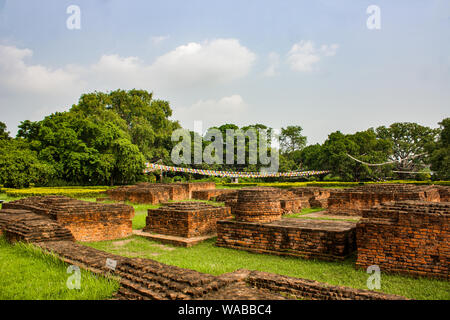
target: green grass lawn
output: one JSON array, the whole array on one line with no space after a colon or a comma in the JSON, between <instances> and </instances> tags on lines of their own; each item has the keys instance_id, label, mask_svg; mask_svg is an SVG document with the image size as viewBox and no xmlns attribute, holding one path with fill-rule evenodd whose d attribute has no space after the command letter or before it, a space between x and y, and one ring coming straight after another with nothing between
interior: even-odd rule
<instances>
[{"instance_id":1,"label":"green grass lawn","mask_svg":"<svg viewBox=\"0 0 450 320\"><path fill-rule=\"evenodd\" d=\"M136 236L116 241L107 241L83 244L100 250L130 257L139 257L153 259L164 263L215 275L231 272L241 268L275 273L290 276L315 280L335 285L349 286L355 288L367 289L366 284L369 275L363 270L356 270L354 266L355 262L355 256L341 262L329 262L271 255L249 253L245 251L215 247L215 239L208 240L191 248L174 247L169 245L165 245ZM450 282L423 278L415 278L399 275L381 274L381 292L401 295L415 299L441 299L450 300Z\"/></svg>"},{"instance_id":2,"label":"green grass lawn","mask_svg":"<svg viewBox=\"0 0 450 320\"><path fill-rule=\"evenodd\" d=\"M66 284L67 280L74 274L67 273L68 264L64 263L54 256L49 254L43 253L40 249L28 244L20 243L13 245L9 244L3 237L0 237L0 300L101 300L111 298L114 293L118 290L119 286L118 281L95 275L87 271L81 270L80 289L69 289Z\"/></svg>"}]
</instances>

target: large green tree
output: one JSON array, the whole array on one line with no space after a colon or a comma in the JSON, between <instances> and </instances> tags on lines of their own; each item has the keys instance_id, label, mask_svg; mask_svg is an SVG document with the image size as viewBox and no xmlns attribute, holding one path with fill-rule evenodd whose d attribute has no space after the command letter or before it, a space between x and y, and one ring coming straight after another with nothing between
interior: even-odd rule
<instances>
[{"instance_id":1,"label":"large green tree","mask_svg":"<svg viewBox=\"0 0 450 320\"><path fill-rule=\"evenodd\" d=\"M441 130L440 134L439 139L436 144L430 147L429 150L431 157L431 168L435 173L437 178L441 179L446 180L450 179L450 118L445 118L440 122Z\"/></svg>"},{"instance_id":2,"label":"large green tree","mask_svg":"<svg viewBox=\"0 0 450 320\"><path fill-rule=\"evenodd\" d=\"M388 159L394 163L396 171L413 172L419 171L429 165L429 160L427 156L427 146L434 143L439 133L439 129L434 129L420 125L416 123L403 122L401 123L392 123L389 127L381 126L376 129L377 137L383 139L391 141L392 145L392 153L390 154Z\"/></svg>"}]
</instances>

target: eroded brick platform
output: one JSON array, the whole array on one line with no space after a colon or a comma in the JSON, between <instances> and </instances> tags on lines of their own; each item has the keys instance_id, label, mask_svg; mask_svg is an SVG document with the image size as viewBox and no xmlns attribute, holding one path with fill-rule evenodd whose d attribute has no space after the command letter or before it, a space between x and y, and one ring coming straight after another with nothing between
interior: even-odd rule
<instances>
[{"instance_id":1,"label":"eroded brick platform","mask_svg":"<svg viewBox=\"0 0 450 320\"><path fill-rule=\"evenodd\" d=\"M127 258L111 254L68 241L57 241L36 243L45 251L52 252L65 262L98 274L118 276L120 280L120 287L115 299L150 300L190 300L194 299L263 300L286 299L286 295L304 299L405 299L404 297L385 294L364 290L335 286L308 280L281 276L274 274L250 271L242 269L231 273L215 276L164 264L149 259ZM107 268L107 259L115 261L116 265L114 269Z\"/></svg>"},{"instance_id":2,"label":"eroded brick platform","mask_svg":"<svg viewBox=\"0 0 450 320\"><path fill-rule=\"evenodd\" d=\"M356 223L345 221L334 221L306 219L285 218L267 223L257 223L237 221L219 221L217 224L217 230L218 236L216 246L245 250L260 253L267 253L279 255L295 256L305 258L315 258L330 261L343 260L356 249Z\"/></svg>"},{"instance_id":3,"label":"eroded brick platform","mask_svg":"<svg viewBox=\"0 0 450 320\"><path fill-rule=\"evenodd\" d=\"M353 215L360 216L363 210L379 204L394 201L414 200L421 201L440 202L440 197L438 189L434 186L419 186L403 184L373 184L357 187L333 191L328 199L328 213L336 215Z\"/></svg>"},{"instance_id":4,"label":"eroded brick platform","mask_svg":"<svg viewBox=\"0 0 450 320\"><path fill-rule=\"evenodd\" d=\"M0 212L0 235L4 234L7 240L11 242L15 242L19 241L30 242L56 241L63 240L74 241L74 237L69 230L63 227L48 217L34 213L30 211L26 210L2 209Z\"/></svg>"},{"instance_id":5,"label":"eroded brick platform","mask_svg":"<svg viewBox=\"0 0 450 320\"><path fill-rule=\"evenodd\" d=\"M404 202L390 203L379 205L370 209L363 210L363 217L357 225L357 237L358 255L356 267L366 268L371 265L379 265L382 272L391 272L422 276L450 279L450 202L441 203L408 201Z\"/></svg>"},{"instance_id":6,"label":"eroded brick platform","mask_svg":"<svg viewBox=\"0 0 450 320\"><path fill-rule=\"evenodd\" d=\"M155 209L149 209L144 231L167 235L190 238L214 234L216 233L216 224L217 220L231 219L231 209L228 207L215 206L200 202L177 202L175 203L165 203L162 207Z\"/></svg>"},{"instance_id":7,"label":"eroded brick platform","mask_svg":"<svg viewBox=\"0 0 450 320\"><path fill-rule=\"evenodd\" d=\"M233 189L209 189L207 190L202 190L192 191L192 199L205 200L211 200L218 197L222 195L229 194L237 191Z\"/></svg>"},{"instance_id":8,"label":"eroded brick platform","mask_svg":"<svg viewBox=\"0 0 450 320\"><path fill-rule=\"evenodd\" d=\"M332 193L339 189L324 188L316 187L294 187L287 190L293 193L300 197L308 200L309 204L310 205L306 207L321 208L328 208L328 199Z\"/></svg>"},{"instance_id":9,"label":"eroded brick platform","mask_svg":"<svg viewBox=\"0 0 450 320\"><path fill-rule=\"evenodd\" d=\"M195 182L193 183L173 183L169 184L147 183L142 183L130 186L124 186L109 190L106 193L110 199L118 201L125 201L127 200L136 203L144 203L157 204L171 200L177 201L182 200L191 199L194 191L207 190L215 189L215 183L211 182Z\"/></svg>"},{"instance_id":10,"label":"eroded brick platform","mask_svg":"<svg viewBox=\"0 0 450 320\"><path fill-rule=\"evenodd\" d=\"M93 241L110 240L127 237L132 234L132 219L134 216L134 207L123 204L107 204L83 201L63 196L48 196L44 197L31 197L2 204L4 209L12 209L27 210L36 214L45 216L49 218L59 225L69 230L77 241Z\"/></svg>"}]
</instances>

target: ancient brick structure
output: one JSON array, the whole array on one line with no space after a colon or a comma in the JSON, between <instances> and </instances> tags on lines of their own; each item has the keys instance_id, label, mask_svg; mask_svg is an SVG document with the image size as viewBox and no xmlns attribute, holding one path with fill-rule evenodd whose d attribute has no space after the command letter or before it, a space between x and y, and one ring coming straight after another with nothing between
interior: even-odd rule
<instances>
[{"instance_id":1,"label":"ancient brick structure","mask_svg":"<svg viewBox=\"0 0 450 320\"><path fill-rule=\"evenodd\" d=\"M339 286L331 286L327 284L309 280L281 276L273 274L241 269L231 273L215 276L164 264L148 259L128 258L111 254L68 241L54 241L35 243L46 251L55 253L61 260L98 274L107 275L111 274L120 277L120 287L115 299L151 300L190 300L194 299L257 300L265 300L286 299L287 295L297 298L306 299L353 299L382 300L405 299L404 297ZM109 269L106 263L107 259L117 261L114 269Z\"/></svg>"},{"instance_id":2,"label":"ancient brick structure","mask_svg":"<svg viewBox=\"0 0 450 320\"><path fill-rule=\"evenodd\" d=\"M149 209L144 231L189 238L212 234L216 234L216 222L219 220L229 219L232 217L230 208L210 205L202 202L179 202L177 203L168 203L157 209Z\"/></svg>"},{"instance_id":3,"label":"ancient brick structure","mask_svg":"<svg viewBox=\"0 0 450 320\"><path fill-rule=\"evenodd\" d=\"M338 189L329 189L317 187L294 187L287 190L291 192L302 198L307 198L309 202L309 207L318 208L327 208L328 203L328 199L331 193Z\"/></svg>"},{"instance_id":4,"label":"ancient brick structure","mask_svg":"<svg viewBox=\"0 0 450 320\"><path fill-rule=\"evenodd\" d=\"M217 231L218 235L216 245L222 247L247 250L252 252L294 256L305 258L314 258L331 261L344 259L356 249L356 223L345 221L338 221L284 218L280 220L267 223L259 223L236 221L219 221L217 224Z\"/></svg>"},{"instance_id":5,"label":"ancient brick structure","mask_svg":"<svg viewBox=\"0 0 450 320\"><path fill-rule=\"evenodd\" d=\"M110 240L127 237L132 234L132 219L134 216L134 207L123 204L107 204L83 201L63 196L48 196L44 197L32 197L14 201L3 204L3 209L18 209L27 210L37 214L46 216L71 232L77 241L93 241Z\"/></svg>"},{"instance_id":6,"label":"ancient brick structure","mask_svg":"<svg viewBox=\"0 0 450 320\"><path fill-rule=\"evenodd\" d=\"M57 241L66 240L73 241L74 238L70 231L57 223L53 220L46 216L40 215L27 210L2 209L0 212L0 235L4 234L7 239L11 242L21 241L30 242Z\"/></svg>"},{"instance_id":7,"label":"ancient brick structure","mask_svg":"<svg viewBox=\"0 0 450 320\"><path fill-rule=\"evenodd\" d=\"M382 203L394 201L413 200L440 202L440 196L437 188L433 186L421 186L401 184L372 184L353 188L338 190L334 191L328 199L328 213L335 215L353 215L360 216L363 210Z\"/></svg>"},{"instance_id":8,"label":"ancient brick structure","mask_svg":"<svg viewBox=\"0 0 450 320\"><path fill-rule=\"evenodd\" d=\"M450 202L450 186L435 186L437 189L439 193L440 197L440 201L443 202Z\"/></svg>"},{"instance_id":9,"label":"ancient brick structure","mask_svg":"<svg viewBox=\"0 0 450 320\"><path fill-rule=\"evenodd\" d=\"M268 222L281 219L280 190L275 188L245 188L238 191L237 203L234 208L233 214L235 215L236 221L255 222Z\"/></svg>"},{"instance_id":10,"label":"ancient brick structure","mask_svg":"<svg viewBox=\"0 0 450 320\"><path fill-rule=\"evenodd\" d=\"M265 272L253 271L247 276L246 281L247 283L255 287L281 293L297 299L318 300L403 300L406 298L396 295L388 295L383 293L372 291L356 289L340 286L334 286L311 280L289 277Z\"/></svg>"},{"instance_id":11,"label":"ancient brick structure","mask_svg":"<svg viewBox=\"0 0 450 320\"><path fill-rule=\"evenodd\" d=\"M211 200L220 196L223 195L235 192L237 191L233 189L206 189L208 190L204 190L192 191L192 199L205 200Z\"/></svg>"},{"instance_id":12,"label":"ancient brick structure","mask_svg":"<svg viewBox=\"0 0 450 320\"><path fill-rule=\"evenodd\" d=\"M147 183L141 183L136 185L119 187L114 189L108 190L107 194L110 199L118 201L125 201L127 200L136 203L144 203L157 204L171 200L179 201L180 200L191 199L194 191L207 190L215 189L215 183L211 182L195 182L193 183L173 183L169 184Z\"/></svg>"},{"instance_id":13,"label":"ancient brick structure","mask_svg":"<svg viewBox=\"0 0 450 320\"><path fill-rule=\"evenodd\" d=\"M358 255L356 266L366 268L371 265L378 265L382 272L396 272L414 275L442 278L450 280L450 202L441 203L410 201L387 203L363 211L363 219L357 224L357 237Z\"/></svg>"}]
</instances>

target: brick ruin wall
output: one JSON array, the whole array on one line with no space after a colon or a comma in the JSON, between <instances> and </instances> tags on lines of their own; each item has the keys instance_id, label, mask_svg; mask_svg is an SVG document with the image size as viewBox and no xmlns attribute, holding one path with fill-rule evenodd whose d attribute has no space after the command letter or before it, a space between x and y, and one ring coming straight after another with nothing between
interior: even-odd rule
<instances>
[{"instance_id":1,"label":"brick ruin wall","mask_svg":"<svg viewBox=\"0 0 450 320\"><path fill-rule=\"evenodd\" d=\"M192 191L192 199L205 200L212 200L223 195L229 194L237 191L233 189L209 189L207 190L202 190Z\"/></svg>"},{"instance_id":2,"label":"brick ruin wall","mask_svg":"<svg viewBox=\"0 0 450 320\"><path fill-rule=\"evenodd\" d=\"M345 221L331 221L288 218L284 218L280 220L268 223L257 223L234 221L219 221L217 224L217 236L216 246L245 250L258 253L267 253L279 255L297 256L308 259L313 258L330 261L343 260L356 249L356 223Z\"/></svg>"},{"instance_id":3,"label":"brick ruin wall","mask_svg":"<svg viewBox=\"0 0 450 320\"><path fill-rule=\"evenodd\" d=\"M129 201L135 203L142 203L157 204L173 200L178 201L192 198L193 193L202 190L210 190L215 189L215 183L211 182L197 182L193 183L175 183L167 184L141 183L130 186L125 186L112 189L106 192L108 196L111 200L122 201Z\"/></svg>"},{"instance_id":4,"label":"brick ruin wall","mask_svg":"<svg viewBox=\"0 0 450 320\"><path fill-rule=\"evenodd\" d=\"M280 206L282 214L299 213L302 209L314 207L315 208L326 208L328 198L335 189L326 189L315 187L296 187L285 189L282 188L278 189L279 195ZM237 204L238 194L238 190L229 189L221 194L210 197L210 199L221 202L225 202L226 205L232 208L232 212L233 214ZM250 188L241 188L244 189L252 189Z\"/></svg>"},{"instance_id":5,"label":"brick ruin wall","mask_svg":"<svg viewBox=\"0 0 450 320\"><path fill-rule=\"evenodd\" d=\"M410 201L383 204L363 211L363 219L357 224L357 239L358 255L356 267L366 268L371 265L378 265L382 272L404 273L409 275L422 276L450 279L450 202L441 203Z\"/></svg>"},{"instance_id":6,"label":"brick ruin wall","mask_svg":"<svg viewBox=\"0 0 450 320\"><path fill-rule=\"evenodd\" d=\"M230 207L223 207L215 206L199 202L181 202L179 203L168 203L157 209L149 209L144 231L189 238L212 234L216 234L216 222L219 220L232 219Z\"/></svg>"},{"instance_id":7,"label":"brick ruin wall","mask_svg":"<svg viewBox=\"0 0 450 320\"><path fill-rule=\"evenodd\" d=\"M132 219L134 216L134 207L123 204L107 204L83 201L63 196L48 196L44 197L31 197L2 204L4 209L14 209L25 210L48 217L62 227L68 229L77 241L95 241L110 240L127 237L132 234Z\"/></svg>"},{"instance_id":8,"label":"brick ruin wall","mask_svg":"<svg viewBox=\"0 0 450 320\"><path fill-rule=\"evenodd\" d=\"M331 286L327 284L309 280L241 269L231 273L215 276L164 264L150 259L128 258L108 253L67 241L37 242L43 250L54 253L63 261L98 274L108 275L112 274L120 278L120 287L114 299L127 300L212 300L216 299L235 300L285 300L287 295L303 299L327 299L338 300L342 299L369 300L405 300L405 297L340 286ZM118 263L114 269L108 268L106 264L107 259L113 260Z\"/></svg>"},{"instance_id":9,"label":"brick ruin wall","mask_svg":"<svg viewBox=\"0 0 450 320\"><path fill-rule=\"evenodd\" d=\"M0 209L0 235L4 235L8 241L13 242L21 241L28 242L61 241L74 241L74 238L72 234L68 229L63 227L49 217L34 213L32 211L20 209Z\"/></svg>"},{"instance_id":10,"label":"brick ruin wall","mask_svg":"<svg viewBox=\"0 0 450 320\"><path fill-rule=\"evenodd\" d=\"M280 189L259 187L260 188L246 188L238 191L237 201L233 211L236 221L251 222L269 222L281 219L281 214L280 195L281 197Z\"/></svg>"},{"instance_id":11,"label":"brick ruin wall","mask_svg":"<svg viewBox=\"0 0 450 320\"><path fill-rule=\"evenodd\" d=\"M440 202L440 195L438 189L434 186L420 186L401 184L375 184L371 185L366 185L359 187L333 191L328 199L328 214L341 215L360 216L363 210L379 204L394 201L414 200L421 201Z\"/></svg>"}]
</instances>

